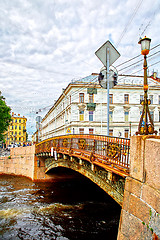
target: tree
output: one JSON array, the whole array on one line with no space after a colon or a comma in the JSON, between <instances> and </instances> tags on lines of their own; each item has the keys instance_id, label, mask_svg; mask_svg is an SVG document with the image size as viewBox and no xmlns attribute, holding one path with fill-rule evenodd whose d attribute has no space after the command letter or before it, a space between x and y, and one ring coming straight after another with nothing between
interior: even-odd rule
<instances>
[{"instance_id":1,"label":"tree","mask_svg":"<svg viewBox=\"0 0 160 240\"><path fill-rule=\"evenodd\" d=\"M26 141L28 141L28 133L26 131Z\"/></svg>"},{"instance_id":2,"label":"tree","mask_svg":"<svg viewBox=\"0 0 160 240\"><path fill-rule=\"evenodd\" d=\"M1 95L1 91L0 94L0 140L3 140L4 138L3 134L6 130L7 132L8 127L10 123L11 119L10 111L11 111L10 107L7 106L5 102L5 98L2 96Z\"/></svg>"}]
</instances>

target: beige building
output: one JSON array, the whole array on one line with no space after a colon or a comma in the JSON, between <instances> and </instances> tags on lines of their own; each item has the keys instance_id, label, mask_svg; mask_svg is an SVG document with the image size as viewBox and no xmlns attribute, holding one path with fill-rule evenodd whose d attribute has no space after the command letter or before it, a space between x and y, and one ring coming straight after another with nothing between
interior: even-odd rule
<instances>
[{"instance_id":1,"label":"beige building","mask_svg":"<svg viewBox=\"0 0 160 240\"><path fill-rule=\"evenodd\" d=\"M100 87L97 77L91 75L76 81L72 81L63 91L58 99L42 120L41 125L40 140L42 140L59 135L72 134L90 134L107 135L107 90ZM124 79L119 80L118 84L114 88L110 89L109 108L109 129L110 135L125 137L127 138L134 134L138 130L138 126L142 110L142 106L140 103L143 98L143 78L128 77ZM160 87L159 83L151 78L148 79L149 87L148 94L152 104L149 106L152 117L154 120L155 129L160 133Z\"/></svg>"}]
</instances>

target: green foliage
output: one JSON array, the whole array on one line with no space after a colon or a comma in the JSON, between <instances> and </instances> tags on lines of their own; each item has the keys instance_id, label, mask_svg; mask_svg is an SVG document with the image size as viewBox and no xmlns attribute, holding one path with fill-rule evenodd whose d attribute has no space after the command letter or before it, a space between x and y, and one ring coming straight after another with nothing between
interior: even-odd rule
<instances>
[{"instance_id":1,"label":"green foliage","mask_svg":"<svg viewBox=\"0 0 160 240\"><path fill-rule=\"evenodd\" d=\"M11 120L11 116L10 113L11 109L6 105L5 100L3 97L2 95L1 97L1 91L0 93L0 140L3 140L4 139L3 134L6 130L7 131L9 125Z\"/></svg>"}]
</instances>

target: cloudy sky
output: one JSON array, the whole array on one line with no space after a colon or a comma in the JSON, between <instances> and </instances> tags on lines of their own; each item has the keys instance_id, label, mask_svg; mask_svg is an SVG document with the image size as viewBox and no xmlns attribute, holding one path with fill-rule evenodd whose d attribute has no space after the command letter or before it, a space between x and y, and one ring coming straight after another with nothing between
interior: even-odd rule
<instances>
[{"instance_id":1,"label":"cloudy sky","mask_svg":"<svg viewBox=\"0 0 160 240\"><path fill-rule=\"evenodd\" d=\"M35 124L36 112L42 109L39 113L42 117L62 92L62 88L65 88L72 79L78 79L89 75L93 72L98 72L103 65L95 55L95 52L105 41L110 40L122 56L113 64L116 66L140 54L140 45L137 43L140 37L146 36L152 38L151 45L150 58L148 58L149 72L160 70L160 39L159 34L160 26L160 1L158 0L90 0L0 0L0 90L6 99L7 104L11 107L13 112L25 115L28 119L28 126L29 135L33 133L35 129ZM120 74L131 74L137 72L136 74L142 74L143 63L139 61L144 57L140 56L134 60L116 68Z\"/></svg>"}]
</instances>

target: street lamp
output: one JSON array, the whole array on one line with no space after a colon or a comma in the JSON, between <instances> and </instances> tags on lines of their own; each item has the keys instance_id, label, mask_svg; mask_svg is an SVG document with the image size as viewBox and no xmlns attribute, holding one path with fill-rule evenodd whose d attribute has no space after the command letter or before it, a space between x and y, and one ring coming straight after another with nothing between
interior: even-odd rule
<instances>
[{"instance_id":1,"label":"street lamp","mask_svg":"<svg viewBox=\"0 0 160 240\"><path fill-rule=\"evenodd\" d=\"M154 130L154 126L153 121L150 114L148 105L149 105L151 101L148 98L148 89L147 72L147 56L150 50L150 45L151 39L145 36L143 39L139 39L141 40L137 43L141 44L141 54L144 55L144 63L143 67L144 71L144 87L143 85L144 93L144 98L141 102L141 103L143 107L142 113L139 124L138 131L137 133L136 131L136 135L141 134L139 135L144 135L157 134L157 131Z\"/></svg>"}]
</instances>

